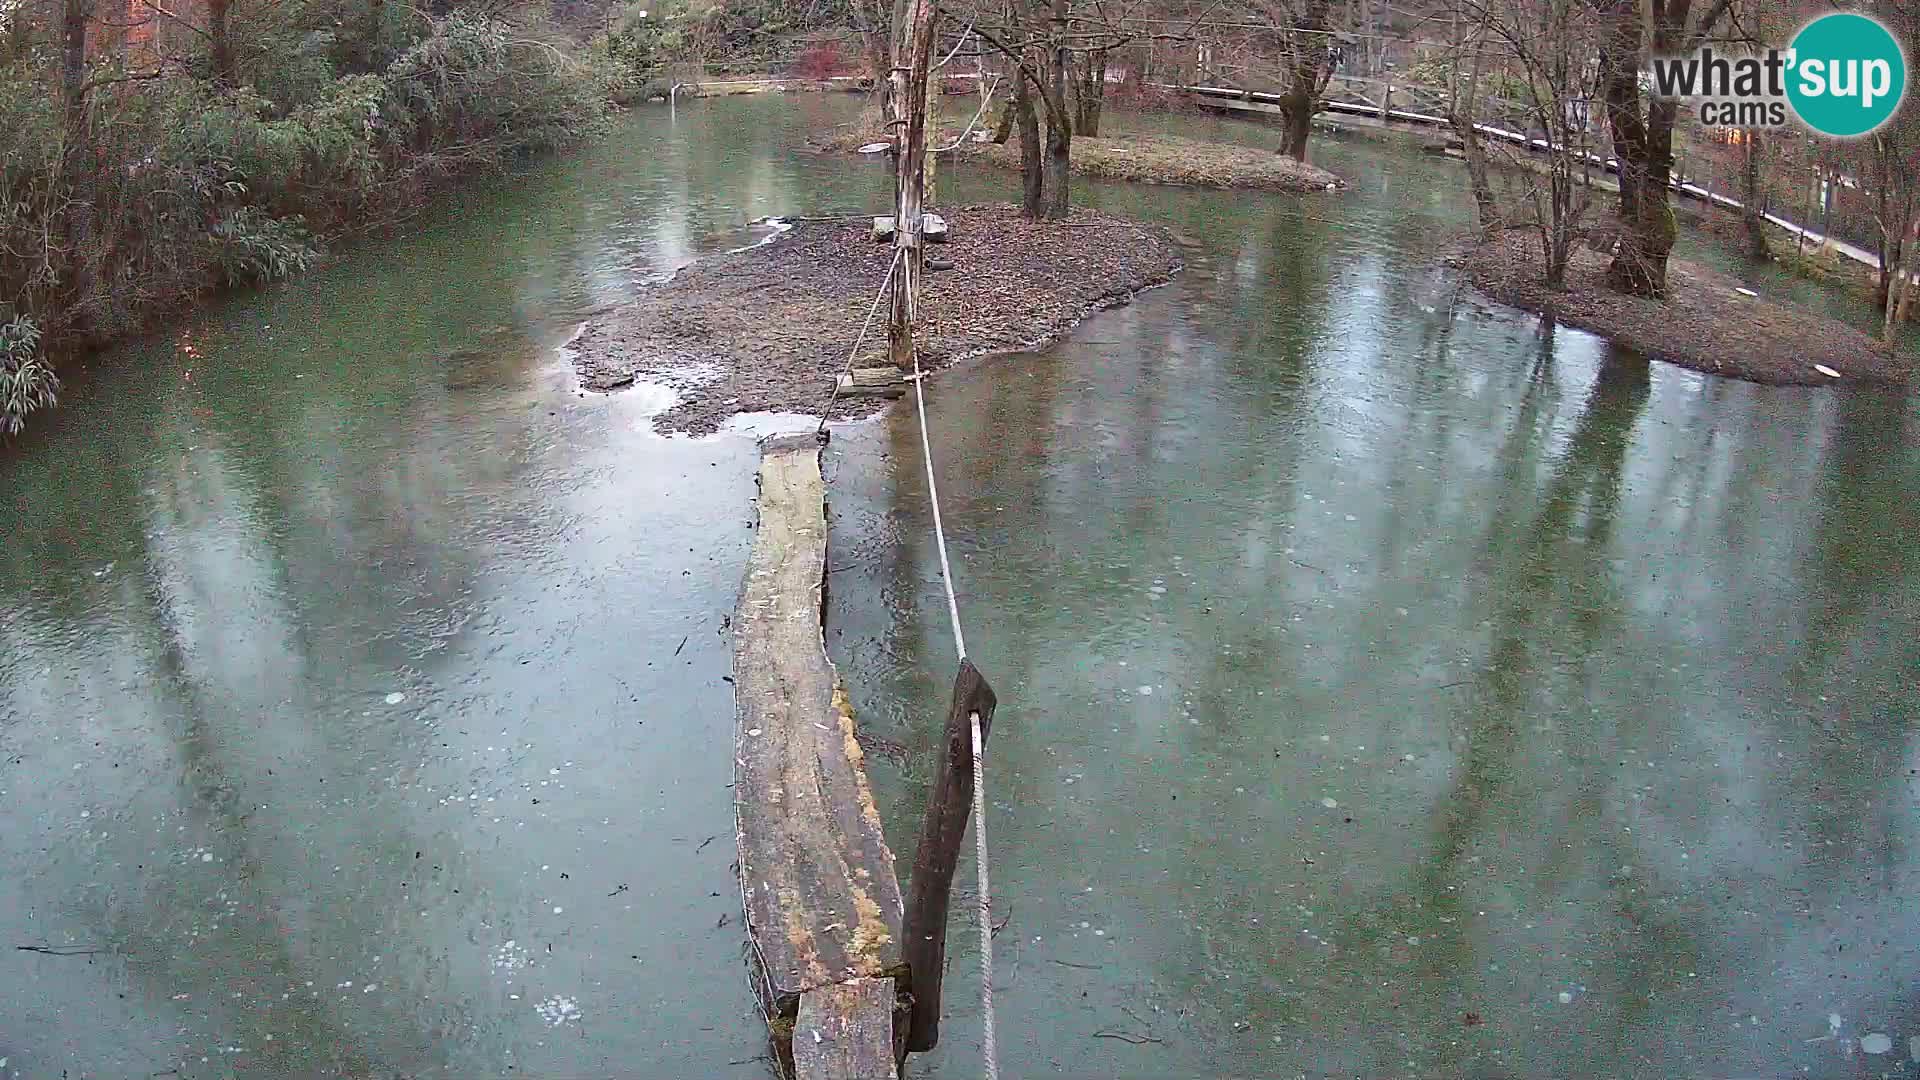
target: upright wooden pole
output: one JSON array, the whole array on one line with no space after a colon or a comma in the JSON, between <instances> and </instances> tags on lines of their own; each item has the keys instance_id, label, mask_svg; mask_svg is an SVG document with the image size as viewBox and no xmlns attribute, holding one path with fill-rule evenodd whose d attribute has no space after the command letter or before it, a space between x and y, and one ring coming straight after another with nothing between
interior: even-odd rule
<instances>
[{"instance_id":1,"label":"upright wooden pole","mask_svg":"<svg viewBox=\"0 0 1920 1080\"><path fill-rule=\"evenodd\" d=\"M931 1050L937 1044L950 892L971 809L974 776L970 717L979 715L983 746L989 735L997 697L982 675L969 660L962 660L956 681L914 861L903 925L903 955L909 969L912 1001L906 1048L914 1053Z\"/></svg>"},{"instance_id":2,"label":"upright wooden pole","mask_svg":"<svg viewBox=\"0 0 1920 1080\"><path fill-rule=\"evenodd\" d=\"M927 98L933 36L934 0L905 0L904 25L896 32L893 65L889 76L888 123L894 141L896 174L894 245L900 264L892 280L889 331L889 360L904 372L913 366L913 312L921 265L928 107Z\"/></svg>"}]
</instances>

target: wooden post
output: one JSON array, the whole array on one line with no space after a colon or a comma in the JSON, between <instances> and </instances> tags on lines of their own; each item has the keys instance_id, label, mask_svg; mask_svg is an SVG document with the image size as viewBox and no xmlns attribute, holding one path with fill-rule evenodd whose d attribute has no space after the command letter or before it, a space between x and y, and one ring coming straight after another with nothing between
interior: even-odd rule
<instances>
[{"instance_id":1,"label":"wooden post","mask_svg":"<svg viewBox=\"0 0 1920 1080\"><path fill-rule=\"evenodd\" d=\"M903 951L909 974L912 1002L906 1047L911 1052L929 1051L937 1045L949 899L973 799L973 761L970 717L979 715L983 746L988 737L997 697L972 662L962 659L945 725L943 750L938 759L915 857L903 927Z\"/></svg>"},{"instance_id":2,"label":"wooden post","mask_svg":"<svg viewBox=\"0 0 1920 1080\"><path fill-rule=\"evenodd\" d=\"M931 75L926 101L925 139L936 144L939 138L938 122L940 101L943 95L942 83L934 82ZM930 209L936 202L936 172L937 154L930 152L923 152L922 187L922 210Z\"/></svg>"},{"instance_id":3,"label":"wooden post","mask_svg":"<svg viewBox=\"0 0 1920 1080\"><path fill-rule=\"evenodd\" d=\"M933 0L907 0L905 27L897 29L888 96L889 125L896 151L895 222L894 247L901 262L892 279L888 347L889 360L904 372L913 365L913 302L920 274L928 110L927 98L933 36Z\"/></svg>"}]
</instances>

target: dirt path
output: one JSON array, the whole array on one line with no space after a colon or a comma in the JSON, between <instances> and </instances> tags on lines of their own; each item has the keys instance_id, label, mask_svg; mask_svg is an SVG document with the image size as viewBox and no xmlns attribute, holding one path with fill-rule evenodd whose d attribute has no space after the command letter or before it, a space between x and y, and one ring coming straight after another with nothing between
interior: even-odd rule
<instances>
[{"instance_id":1,"label":"dirt path","mask_svg":"<svg viewBox=\"0 0 1920 1080\"><path fill-rule=\"evenodd\" d=\"M610 391L638 379L669 384L681 400L654 420L659 429L708 434L734 414L761 411L820 413L884 277L893 249L870 239L871 219L800 222L770 244L704 259L589 324L573 344L575 366L587 387ZM1163 229L1080 210L1065 224L1028 223L1013 207L968 207L950 211L951 241L928 248L933 262L950 267L927 273L920 304L922 364L936 370L971 355L1036 346L1057 337L1093 311L1126 303L1138 291L1167 281L1181 264L1176 244ZM862 366L884 361L886 311L881 310L862 348ZM874 398L842 400L833 416L859 416L874 410Z\"/></svg>"}]
</instances>

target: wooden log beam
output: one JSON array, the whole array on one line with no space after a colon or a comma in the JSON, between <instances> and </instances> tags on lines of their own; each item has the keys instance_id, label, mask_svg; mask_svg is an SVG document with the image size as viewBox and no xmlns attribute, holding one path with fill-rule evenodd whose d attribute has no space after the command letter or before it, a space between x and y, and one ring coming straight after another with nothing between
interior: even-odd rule
<instances>
[{"instance_id":1,"label":"wooden log beam","mask_svg":"<svg viewBox=\"0 0 1920 1080\"><path fill-rule=\"evenodd\" d=\"M925 1052L937 1045L945 956L945 945L951 887L970 814L974 783L971 716L979 715L983 745L989 734L997 699L991 687L970 660L961 660L945 725L942 750L937 761L915 857L904 927L911 1007L906 1046L910 1052Z\"/></svg>"},{"instance_id":2,"label":"wooden log beam","mask_svg":"<svg viewBox=\"0 0 1920 1080\"><path fill-rule=\"evenodd\" d=\"M889 979L856 979L803 993L792 1033L794 1080L898 1080L891 1017L896 1000L895 982Z\"/></svg>"},{"instance_id":3,"label":"wooden log beam","mask_svg":"<svg viewBox=\"0 0 1920 1080\"><path fill-rule=\"evenodd\" d=\"M905 972L900 952L902 903L894 862L868 782L849 704L824 647L821 620L827 541L819 442L811 434L766 440L759 477L759 523L733 625L736 728L735 810L742 904L775 1055L790 1069L794 1058L792 1035L804 996L860 980L890 983ZM858 1025L891 1025L891 998L885 1009L867 1008ZM873 995L864 987L851 1001L865 1002Z\"/></svg>"}]
</instances>

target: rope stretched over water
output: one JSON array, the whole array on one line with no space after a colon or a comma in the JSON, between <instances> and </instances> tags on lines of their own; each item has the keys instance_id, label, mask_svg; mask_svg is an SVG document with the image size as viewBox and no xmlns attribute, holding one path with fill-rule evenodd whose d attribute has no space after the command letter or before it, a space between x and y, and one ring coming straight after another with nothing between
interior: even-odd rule
<instances>
[{"instance_id":1,"label":"rope stretched over water","mask_svg":"<svg viewBox=\"0 0 1920 1080\"><path fill-rule=\"evenodd\" d=\"M910 378L914 386L929 496L938 552L954 638L959 660L966 661L967 655L946 541L929 439L923 389L925 373L921 370L917 348L912 353L914 370ZM910 320L917 323L917 290L913 272L908 268L908 307Z\"/></svg>"},{"instance_id":2,"label":"rope stretched over water","mask_svg":"<svg viewBox=\"0 0 1920 1080\"><path fill-rule=\"evenodd\" d=\"M984 740L978 711L969 713L973 775L973 816L976 844L977 893L980 952L984 1071L986 1080L998 1080L995 1014L993 1000L991 896L985 806ZM967 655L939 501L925 407L923 385L926 372L921 369L917 349L912 352L914 369L910 379L913 383L938 554L958 659L964 663ZM907 266L908 310L910 319L917 321L917 285L912 265Z\"/></svg>"}]
</instances>

